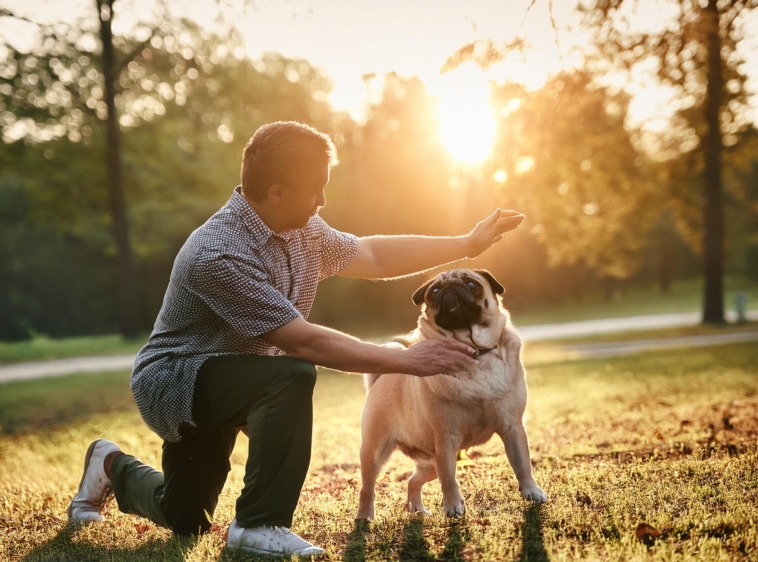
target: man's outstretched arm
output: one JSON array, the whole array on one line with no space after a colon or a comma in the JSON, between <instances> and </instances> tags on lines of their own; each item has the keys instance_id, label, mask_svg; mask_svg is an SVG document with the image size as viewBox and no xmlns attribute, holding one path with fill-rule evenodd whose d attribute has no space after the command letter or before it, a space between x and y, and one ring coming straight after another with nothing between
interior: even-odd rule
<instances>
[{"instance_id":1,"label":"man's outstretched arm","mask_svg":"<svg viewBox=\"0 0 758 562\"><path fill-rule=\"evenodd\" d=\"M284 351L288 356L321 366L347 372L362 373L401 373L419 376L429 376L463 371L474 363L473 355L475 350L468 345L453 339L431 340L418 343L407 349L400 349L363 342L346 334L327 328L312 324L301 318L297 318L283 326L260 336L264 340Z\"/></svg>"},{"instance_id":2,"label":"man's outstretched arm","mask_svg":"<svg viewBox=\"0 0 758 562\"><path fill-rule=\"evenodd\" d=\"M341 276L374 279L390 279L418 273L457 260L476 257L496 242L502 239L505 233L516 228L524 219L524 215L514 211L498 211L479 223L469 234L453 237L397 236L376 236L359 238L357 254L350 263L337 274Z\"/></svg>"}]
</instances>

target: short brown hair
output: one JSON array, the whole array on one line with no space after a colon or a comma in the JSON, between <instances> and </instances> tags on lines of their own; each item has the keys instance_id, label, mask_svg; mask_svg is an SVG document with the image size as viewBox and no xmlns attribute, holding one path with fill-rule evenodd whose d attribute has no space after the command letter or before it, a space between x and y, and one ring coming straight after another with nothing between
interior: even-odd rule
<instances>
[{"instance_id":1,"label":"short brown hair","mask_svg":"<svg viewBox=\"0 0 758 562\"><path fill-rule=\"evenodd\" d=\"M307 125L292 121L279 121L261 126L251 138L243 151L241 174L242 192L257 201L265 199L269 187L275 184L286 184L296 182L308 173L326 165L331 169L339 163L335 145L329 136Z\"/></svg>"}]
</instances>

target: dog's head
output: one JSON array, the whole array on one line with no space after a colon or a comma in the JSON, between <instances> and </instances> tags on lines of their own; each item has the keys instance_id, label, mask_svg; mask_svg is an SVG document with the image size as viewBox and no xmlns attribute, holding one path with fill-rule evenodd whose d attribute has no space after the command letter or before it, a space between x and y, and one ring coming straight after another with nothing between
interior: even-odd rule
<instances>
[{"instance_id":1,"label":"dog's head","mask_svg":"<svg viewBox=\"0 0 758 562\"><path fill-rule=\"evenodd\" d=\"M455 269L441 273L417 289L412 298L416 305L426 304L423 316L433 327L438 328L446 335L451 335L480 349L493 347L499 339L507 319L507 313L501 308L498 296L504 292L503 286L486 270Z\"/></svg>"}]
</instances>

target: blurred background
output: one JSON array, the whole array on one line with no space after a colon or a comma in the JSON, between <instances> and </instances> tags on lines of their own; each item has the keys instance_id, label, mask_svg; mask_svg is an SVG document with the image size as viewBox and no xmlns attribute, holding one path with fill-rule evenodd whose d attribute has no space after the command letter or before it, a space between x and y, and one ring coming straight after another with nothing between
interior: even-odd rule
<instances>
[{"instance_id":1,"label":"blurred background","mask_svg":"<svg viewBox=\"0 0 758 562\"><path fill-rule=\"evenodd\" d=\"M396 1L299 0L275 1L0 0L0 341L107 334L146 339L159 309L175 255L189 234L226 202L239 179L241 149L260 125L277 120L298 120L332 135L342 161L332 174L322 215L333 227L358 234L462 235L498 207L519 210L528 217L521 227L471 265L489 269L506 287L505 301L518 324L697 310L708 323L722 323L737 294L749 305L758 301L758 15L755 1L626 0ZM425 276L390 282L332 279L321 284L310 320L369 337L411 329L418 314L409 297Z\"/></svg>"}]
</instances>

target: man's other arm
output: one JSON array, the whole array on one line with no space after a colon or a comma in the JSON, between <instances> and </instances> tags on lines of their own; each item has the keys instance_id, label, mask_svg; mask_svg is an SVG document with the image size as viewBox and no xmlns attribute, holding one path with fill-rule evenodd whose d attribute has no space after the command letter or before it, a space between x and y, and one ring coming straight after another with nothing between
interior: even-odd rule
<instances>
[{"instance_id":1,"label":"man's other arm","mask_svg":"<svg viewBox=\"0 0 758 562\"><path fill-rule=\"evenodd\" d=\"M475 350L468 345L453 339L433 340L421 342L406 349L400 349L363 342L346 334L327 328L312 324L300 317L260 337L283 351L289 356L307 361L316 365L347 372L362 373L401 373L419 376L428 376L465 370L475 361L472 357Z\"/></svg>"},{"instance_id":2,"label":"man's other arm","mask_svg":"<svg viewBox=\"0 0 758 562\"><path fill-rule=\"evenodd\" d=\"M376 236L359 238L356 257L338 273L338 276L373 279L389 279L415 274L448 263L466 258L475 257L500 240L505 233L516 228L524 219L523 215L515 211L503 211L499 209L489 217L478 224L469 234L455 237L399 236Z\"/></svg>"}]
</instances>

